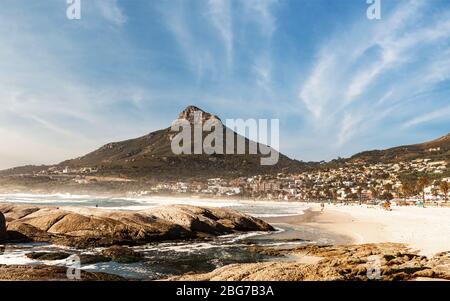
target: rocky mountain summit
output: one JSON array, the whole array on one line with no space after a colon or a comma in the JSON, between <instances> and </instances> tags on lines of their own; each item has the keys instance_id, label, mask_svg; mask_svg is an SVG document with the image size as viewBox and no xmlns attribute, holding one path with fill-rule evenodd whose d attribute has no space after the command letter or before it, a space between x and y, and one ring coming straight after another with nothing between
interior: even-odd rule
<instances>
[{"instance_id":1,"label":"rocky mountain summit","mask_svg":"<svg viewBox=\"0 0 450 301\"><path fill-rule=\"evenodd\" d=\"M191 124L203 124L205 121L210 120L216 120L222 122L220 118L217 116L204 111L196 106L191 105L187 107L179 114L178 119L184 120L188 120ZM194 116L201 116L201 120L196 120Z\"/></svg>"}]
</instances>

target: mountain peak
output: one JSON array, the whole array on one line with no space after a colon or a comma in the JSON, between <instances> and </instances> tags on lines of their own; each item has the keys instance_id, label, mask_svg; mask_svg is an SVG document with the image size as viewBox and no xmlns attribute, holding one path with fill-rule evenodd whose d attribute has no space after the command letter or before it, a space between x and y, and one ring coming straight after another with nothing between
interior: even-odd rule
<instances>
[{"instance_id":1,"label":"mountain peak","mask_svg":"<svg viewBox=\"0 0 450 301\"><path fill-rule=\"evenodd\" d=\"M182 115L193 114L195 112L199 112L197 111L204 113L205 113L205 111L196 106L192 105L188 105L180 114L180 116Z\"/></svg>"},{"instance_id":2,"label":"mountain peak","mask_svg":"<svg viewBox=\"0 0 450 301\"><path fill-rule=\"evenodd\" d=\"M207 120L212 119L216 119L220 121L220 118L215 115L213 115L193 105L189 105L179 114L178 119L185 119L189 121L191 123L195 123L199 121L195 120L196 113L201 113L201 121L202 123Z\"/></svg>"}]
</instances>

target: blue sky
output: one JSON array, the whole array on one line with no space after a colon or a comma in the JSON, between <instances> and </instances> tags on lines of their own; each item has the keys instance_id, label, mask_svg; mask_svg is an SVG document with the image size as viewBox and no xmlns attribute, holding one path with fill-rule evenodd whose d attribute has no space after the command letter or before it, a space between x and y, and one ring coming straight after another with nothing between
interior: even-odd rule
<instances>
[{"instance_id":1,"label":"blue sky","mask_svg":"<svg viewBox=\"0 0 450 301\"><path fill-rule=\"evenodd\" d=\"M91 151L105 143L139 136L167 126L186 105L194 104L223 118L280 118L280 151L299 160L327 160L369 149L382 148L432 139L450 133L450 0L382 0L382 20L367 20L365 0L156 0L82 0L81 20L66 19L66 0L31 1L25 0L2 0L0 13L0 169L25 164L55 163Z\"/></svg>"}]
</instances>

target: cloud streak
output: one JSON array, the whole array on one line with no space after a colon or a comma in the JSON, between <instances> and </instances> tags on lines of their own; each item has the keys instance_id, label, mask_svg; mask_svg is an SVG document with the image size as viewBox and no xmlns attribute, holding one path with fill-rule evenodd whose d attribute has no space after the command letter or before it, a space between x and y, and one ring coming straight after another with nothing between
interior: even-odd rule
<instances>
[{"instance_id":1,"label":"cloud streak","mask_svg":"<svg viewBox=\"0 0 450 301\"><path fill-rule=\"evenodd\" d=\"M449 41L450 33L449 10L434 12L433 18L424 21L429 3L425 1L405 1L400 3L378 23L366 21L353 24L350 30L343 33L339 32L330 37L321 48L311 72L299 89L298 97L302 104L312 115L311 123L319 130L327 135L334 135L338 145L343 145L368 131L379 127L384 118L414 113L408 103L417 95L448 79L450 68L447 52L442 50L443 41ZM422 117L415 118L408 122L408 126L423 124L438 116L436 112ZM371 128L361 129L362 124L371 124ZM408 77L398 75L409 73ZM378 117L384 111L383 118Z\"/></svg>"},{"instance_id":2,"label":"cloud streak","mask_svg":"<svg viewBox=\"0 0 450 301\"><path fill-rule=\"evenodd\" d=\"M96 0L95 2L103 18L115 25L120 26L124 25L127 21L127 17L124 13L117 0Z\"/></svg>"},{"instance_id":3,"label":"cloud streak","mask_svg":"<svg viewBox=\"0 0 450 301\"><path fill-rule=\"evenodd\" d=\"M231 6L231 2L226 0L208 0L208 6L209 8L207 13L211 23L217 30L223 41L226 52L226 56L228 64L232 65L233 55L233 30Z\"/></svg>"},{"instance_id":4,"label":"cloud streak","mask_svg":"<svg viewBox=\"0 0 450 301\"><path fill-rule=\"evenodd\" d=\"M438 122L444 120L450 120L450 106L446 106L448 107L441 108L437 110L431 111L416 117L408 121L403 124L403 127L410 127L426 123L433 122Z\"/></svg>"}]
</instances>

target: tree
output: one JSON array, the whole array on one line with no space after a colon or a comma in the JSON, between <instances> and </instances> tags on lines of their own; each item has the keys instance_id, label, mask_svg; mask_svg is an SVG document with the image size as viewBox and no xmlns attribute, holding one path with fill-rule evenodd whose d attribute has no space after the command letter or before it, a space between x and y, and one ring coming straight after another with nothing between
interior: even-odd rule
<instances>
[{"instance_id":1,"label":"tree","mask_svg":"<svg viewBox=\"0 0 450 301\"><path fill-rule=\"evenodd\" d=\"M379 190L375 187L373 187L369 190L371 191L372 199L377 199L379 196Z\"/></svg>"},{"instance_id":2,"label":"tree","mask_svg":"<svg viewBox=\"0 0 450 301\"><path fill-rule=\"evenodd\" d=\"M349 200L351 192L352 194L352 189L351 191L350 187L345 187L344 191L346 196L345 198L346 200L346 204Z\"/></svg>"},{"instance_id":3,"label":"tree","mask_svg":"<svg viewBox=\"0 0 450 301\"><path fill-rule=\"evenodd\" d=\"M385 191L380 197L382 200L389 201L393 199L394 198L392 194L393 193L391 193L387 191Z\"/></svg>"},{"instance_id":4,"label":"tree","mask_svg":"<svg viewBox=\"0 0 450 301\"><path fill-rule=\"evenodd\" d=\"M435 198L436 200L439 195L439 190L437 188L433 188L432 190L432 194Z\"/></svg>"},{"instance_id":5,"label":"tree","mask_svg":"<svg viewBox=\"0 0 450 301\"><path fill-rule=\"evenodd\" d=\"M405 199L410 196L414 194L414 187L413 183L412 183L408 181L404 181L402 184L402 186L401 190L402 194Z\"/></svg>"},{"instance_id":6,"label":"tree","mask_svg":"<svg viewBox=\"0 0 450 301\"><path fill-rule=\"evenodd\" d=\"M337 200L337 193L336 189L332 188L328 190L328 195L329 199L333 201Z\"/></svg>"},{"instance_id":7,"label":"tree","mask_svg":"<svg viewBox=\"0 0 450 301\"><path fill-rule=\"evenodd\" d=\"M394 198L392 193L393 187L394 186L390 183L387 183L383 185L384 190L381 196L381 199L384 200L389 201L393 199Z\"/></svg>"},{"instance_id":8,"label":"tree","mask_svg":"<svg viewBox=\"0 0 450 301\"><path fill-rule=\"evenodd\" d=\"M352 201L354 201L358 200L358 195L355 193L351 193L349 197Z\"/></svg>"},{"instance_id":9,"label":"tree","mask_svg":"<svg viewBox=\"0 0 450 301\"><path fill-rule=\"evenodd\" d=\"M357 193L360 206L362 203L362 191L363 191L361 186L360 185L357 189Z\"/></svg>"},{"instance_id":10,"label":"tree","mask_svg":"<svg viewBox=\"0 0 450 301\"><path fill-rule=\"evenodd\" d=\"M444 193L444 199L446 203L448 200L449 185L449 182L445 181L441 181L439 185L441 192Z\"/></svg>"},{"instance_id":11,"label":"tree","mask_svg":"<svg viewBox=\"0 0 450 301\"><path fill-rule=\"evenodd\" d=\"M389 193L392 191L393 187L394 186L390 183L386 183L383 188L384 188L385 191Z\"/></svg>"},{"instance_id":12,"label":"tree","mask_svg":"<svg viewBox=\"0 0 450 301\"><path fill-rule=\"evenodd\" d=\"M417 190L421 192L423 201L425 204L425 189L429 184L430 183L428 178L424 177L420 177L417 181L416 186L417 186Z\"/></svg>"}]
</instances>

